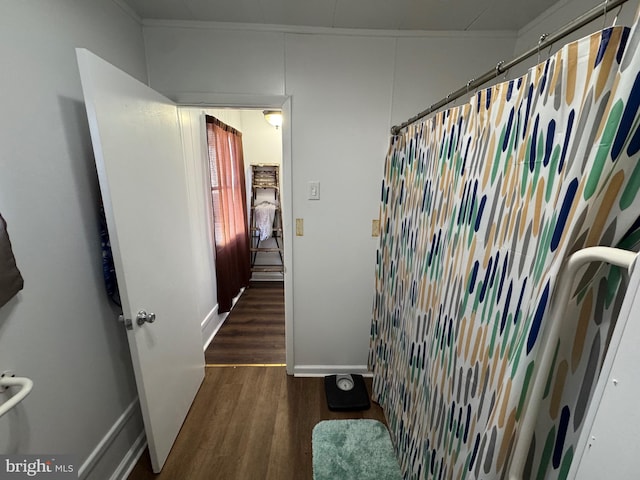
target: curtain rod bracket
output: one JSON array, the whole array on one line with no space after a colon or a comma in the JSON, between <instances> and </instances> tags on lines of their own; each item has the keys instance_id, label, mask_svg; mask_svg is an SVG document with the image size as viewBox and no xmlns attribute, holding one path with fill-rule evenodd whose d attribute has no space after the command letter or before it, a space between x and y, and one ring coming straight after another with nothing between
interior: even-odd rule
<instances>
[{"instance_id":1,"label":"curtain rod bracket","mask_svg":"<svg viewBox=\"0 0 640 480\"><path fill-rule=\"evenodd\" d=\"M496 66L496 71L495 76L498 77L502 71L501 69L505 62L503 61L499 61Z\"/></svg>"}]
</instances>

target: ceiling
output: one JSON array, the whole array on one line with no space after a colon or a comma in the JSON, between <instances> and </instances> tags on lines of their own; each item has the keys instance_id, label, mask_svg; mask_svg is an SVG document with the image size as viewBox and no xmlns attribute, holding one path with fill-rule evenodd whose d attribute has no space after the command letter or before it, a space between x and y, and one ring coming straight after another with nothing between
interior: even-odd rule
<instances>
[{"instance_id":1,"label":"ceiling","mask_svg":"<svg viewBox=\"0 0 640 480\"><path fill-rule=\"evenodd\" d=\"M518 30L559 0L120 0L129 5L142 19L185 20L303 26L367 29L424 30Z\"/></svg>"}]
</instances>

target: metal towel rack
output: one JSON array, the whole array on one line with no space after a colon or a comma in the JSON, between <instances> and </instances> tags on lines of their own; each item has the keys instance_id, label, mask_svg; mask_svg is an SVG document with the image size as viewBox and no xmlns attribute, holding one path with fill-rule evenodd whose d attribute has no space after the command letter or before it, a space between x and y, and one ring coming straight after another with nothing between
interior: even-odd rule
<instances>
[{"instance_id":1,"label":"metal towel rack","mask_svg":"<svg viewBox=\"0 0 640 480\"><path fill-rule=\"evenodd\" d=\"M10 387L20 387L20 389L8 400L0 405L0 417L1 417L22 401L31 391L33 387L33 382L30 378L22 377L8 376L6 373L0 379L0 383L1 391L3 391Z\"/></svg>"}]
</instances>

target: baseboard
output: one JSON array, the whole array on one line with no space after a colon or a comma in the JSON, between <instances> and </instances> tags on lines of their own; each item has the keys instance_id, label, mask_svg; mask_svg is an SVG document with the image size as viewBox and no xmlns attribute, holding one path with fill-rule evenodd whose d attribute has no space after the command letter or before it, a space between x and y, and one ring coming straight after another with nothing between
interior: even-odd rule
<instances>
[{"instance_id":1,"label":"baseboard","mask_svg":"<svg viewBox=\"0 0 640 480\"><path fill-rule=\"evenodd\" d=\"M146 434L143 428L136 440L118 466L110 478L110 480L126 480L132 471L148 445L146 438Z\"/></svg>"},{"instance_id":2,"label":"baseboard","mask_svg":"<svg viewBox=\"0 0 640 480\"><path fill-rule=\"evenodd\" d=\"M372 376L372 373L368 369L366 365L299 365L294 367L294 376L299 377L323 377L328 375L352 373L359 374L366 376Z\"/></svg>"},{"instance_id":3,"label":"baseboard","mask_svg":"<svg viewBox=\"0 0 640 480\"><path fill-rule=\"evenodd\" d=\"M201 323L202 334L203 338L203 351L205 351L225 321L229 313L227 312L220 314L218 312L219 305L217 304L209 313ZM231 310L235 306L245 289L243 287L235 298L232 301Z\"/></svg>"},{"instance_id":4,"label":"baseboard","mask_svg":"<svg viewBox=\"0 0 640 480\"><path fill-rule=\"evenodd\" d=\"M216 304L213 309L209 312L205 318L201 323L201 327L203 342L203 351L206 350L220 328L223 323L225 316L218 315L218 304Z\"/></svg>"},{"instance_id":5,"label":"baseboard","mask_svg":"<svg viewBox=\"0 0 640 480\"><path fill-rule=\"evenodd\" d=\"M137 396L128 406L78 469L78 478L82 479L97 478L110 478L118 472L124 458L132 458L132 446L137 446L142 430L143 442L146 446L143 422Z\"/></svg>"}]
</instances>

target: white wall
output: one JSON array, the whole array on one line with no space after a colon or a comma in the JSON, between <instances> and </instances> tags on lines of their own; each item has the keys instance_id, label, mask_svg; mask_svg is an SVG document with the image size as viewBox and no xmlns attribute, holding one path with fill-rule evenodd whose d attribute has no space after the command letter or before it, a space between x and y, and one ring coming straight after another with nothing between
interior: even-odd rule
<instances>
[{"instance_id":1,"label":"white wall","mask_svg":"<svg viewBox=\"0 0 640 480\"><path fill-rule=\"evenodd\" d=\"M150 27L145 29L145 42L149 43L146 51L150 84L157 90L173 98L179 93L192 92L213 92L231 94L244 94L256 92L277 95L284 95L283 73L284 65L283 34L276 32L229 29L223 26L219 29L210 29L207 24L187 23L185 28L161 27ZM224 59L224 64L220 66L219 59Z\"/></svg>"},{"instance_id":2,"label":"white wall","mask_svg":"<svg viewBox=\"0 0 640 480\"><path fill-rule=\"evenodd\" d=\"M295 238L293 252L294 278L294 356L297 368L313 370L316 366L365 365L367 357L373 290L376 238L371 237L371 220L378 217L378 198L389 123L395 40L390 38L288 35L286 40L287 60L287 92L293 98L293 196L294 218L304 218L304 236ZM320 181L321 200L307 200L307 183L310 179Z\"/></svg>"},{"instance_id":3,"label":"white wall","mask_svg":"<svg viewBox=\"0 0 640 480\"><path fill-rule=\"evenodd\" d=\"M277 129L266 121L262 110L257 110L241 110L242 126L241 130L243 134L243 145L245 162L253 165L258 164L282 164L282 129Z\"/></svg>"},{"instance_id":4,"label":"white wall","mask_svg":"<svg viewBox=\"0 0 640 480\"><path fill-rule=\"evenodd\" d=\"M95 0L90 2L21 0L0 2L0 55L3 73L0 77L0 163L0 210L7 221L16 259L25 281L24 290L0 310L0 370L11 369L34 380L34 389L19 407L0 419L0 453L76 454L84 477L109 478L142 429L125 331L117 321L117 309L109 305L103 284L98 216L98 185L74 48L86 47L144 82L146 78L142 31L138 22L110 0ZM113 441L106 452L98 447L103 440ZM113 425L124 427L112 436L106 435Z\"/></svg>"},{"instance_id":5,"label":"white wall","mask_svg":"<svg viewBox=\"0 0 640 480\"><path fill-rule=\"evenodd\" d=\"M241 132L243 131L242 110L236 109L213 109L209 108L201 109L203 108L190 107L191 110L201 115L206 114L212 116ZM206 130L201 133L206 136Z\"/></svg>"},{"instance_id":6,"label":"white wall","mask_svg":"<svg viewBox=\"0 0 640 480\"><path fill-rule=\"evenodd\" d=\"M215 256L213 246L213 230L210 197L210 189L208 157L204 119L201 109L186 107L182 107L178 109L182 134L186 176L188 184L191 236L191 248L194 255L196 267L196 282L195 301L199 317L202 321L203 348L205 350L227 315L218 315L217 292L217 281L215 273Z\"/></svg>"},{"instance_id":7,"label":"white wall","mask_svg":"<svg viewBox=\"0 0 640 480\"><path fill-rule=\"evenodd\" d=\"M397 125L462 87L470 80L495 67L499 61L511 58L516 35L506 35L502 37L495 33L485 34L477 33L471 37L456 32L432 37L411 37L398 39L394 85L392 123ZM474 92L470 92L469 96L458 99L455 103L459 105L468 101Z\"/></svg>"},{"instance_id":8,"label":"white wall","mask_svg":"<svg viewBox=\"0 0 640 480\"><path fill-rule=\"evenodd\" d=\"M556 4L520 30L514 51L515 56L537 46L541 34L549 34L554 32L582 14L599 5L604 5L603 0L561 0ZM568 36L556 45L541 52L540 60L545 61L550 52L554 53L569 42L574 41L611 25L618 14L616 25L623 25L630 26L634 19L639 4L638 0L628 0L623 6L607 12L607 15L599 18ZM527 68L535 65L538 60L536 54L511 72L511 78L525 73Z\"/></svg>"},{"instance_id":9,"label":"white wall","mask_svg":"<svg viewBox=\"0 0 640 480\"><path fill-rule=\"evenodd\" d=\"M267 164L282 164L282 131L269 124L265 119L262 109L212 108L206 109L191 107L192 110L205 113L215 117L234 128L242 133L245 165ZM248 167L246 174L251 171Z\"/></svg>"},{"instance_id":10,"label":"white wall","mask_svg":"<svg viewBox=\"0 0 640 480\"><path fill-rule=\"evenodd\" d=\"M194 103L233 96L233 104L240 107L242 100L276 96L292 96L292 218L304 218L305 236L295 237L290 247L293 255L293 325L296 373L316 373L366 367L374 284L375 251L379 239L371 237L371 220L378 218L380 186L390 127L427 107L477 74L512 54L516 35L501 33L426 33L351 31L335 29L301 29L195 23L147 22L143 28L151 86L177 100L188 99ZM321 181L321 200L307 200L307 181Z\"/></svg>"}]
</instances>

